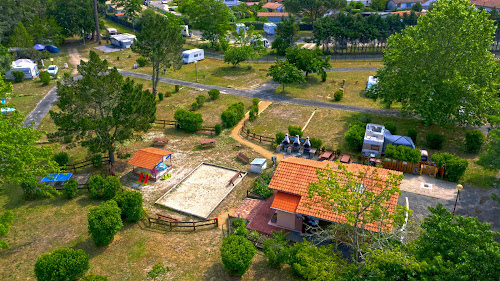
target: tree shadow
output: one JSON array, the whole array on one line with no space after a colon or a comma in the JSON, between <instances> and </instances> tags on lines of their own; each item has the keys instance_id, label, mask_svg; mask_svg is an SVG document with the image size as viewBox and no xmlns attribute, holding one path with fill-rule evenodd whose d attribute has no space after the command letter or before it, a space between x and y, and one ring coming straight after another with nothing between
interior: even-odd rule
<instances>
[{"instance_id":1,"label":"tree shadow","mask_svg":"<svg viewBox=\"0 0 500 281\"><path fill-rule=\"evenodd\" d=\"M240 65L235 67L231 66L223 66L216 68L214 72L210 75L217 77L221 77L229 75L234 76L242 76L247 75L253 73L255 73L255 69L252 68L254 67L242 66Z\"/></svg>"}]
</instances>

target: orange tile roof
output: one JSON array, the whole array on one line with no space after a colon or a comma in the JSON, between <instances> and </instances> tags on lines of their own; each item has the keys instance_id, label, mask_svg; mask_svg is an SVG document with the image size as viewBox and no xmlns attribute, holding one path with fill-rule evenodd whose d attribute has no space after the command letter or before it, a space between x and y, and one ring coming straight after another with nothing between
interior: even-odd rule
<instances>
[{"instance_id":1,"label":"orange tile roof","mask_svg":"<svg viewBox=\"0 0 500 281\"><path fill-rule=\"evenodd\" d=\"M301 196L296 195L282 192L278 191L272 203L271 208L274 208L290 212L295 213L300 200L301 200Z\"/></svg>"},{"instance_id":2,"label":"orange tile roof","mask_svg":"<svg viewBox=\"0 0 500 281\"><path fill-rule=\"evenodd\" d=\"M263 8L269 9L273 9L273 10L277 9L283 5L278 3L273 3L269 2L270 3L266 3L264 6L263 4Z\"/></svg>"},{"instance_id":3,"label":"orange tile roof","mask_svg":"<svg viewBox=\"0 0 500 281\"><path fill-rule=\"evenodd\" d=\"M336 162L326 161L321 162L313 160L291 157L280 162L269 185L271 189L301 196L295 212L305 215L309 215L329 221L342 223L346 221L343 215L336 214L327 203L321 201L319 197L308 198L308 191L309 183L317 182L317 169L326 169L327 166L335 169L338 165ZM379 182L383 184L390 174L401 175L402 172L356 164L345 164L347 170L351 172L358 173L363 172L367 175L364 182L366 189L376 192L380 189ZM395 193L387 203L389 207L389 212L393 212L399 198L399 194ZM377 224L363 226L366 230L379 231ZM375 172L381 180L376 180L371 177Z\"/></svg>"},{"instance_id":4,"label":"orange tile roof","mask_svg":"<svg viewBox=\"0 0 500 281\"><path fill-rule=\"evenodd\" d=\"M139 149L134 155L128 162L128 164L135 166L152 170L157 164L161 162L164 156L173 154L173 152L168 151L152 147L147 147L149 148Z\"/></svg>"},{"instance_id":5,"label":"orange tile roof","mask_svg":"<svg viewBox=\"0 0 500 281\"><path fill-rule=\"evenodd\" d=\"M475 5L478 6L486 7L491 8L493 7L500 8L500 0L471 0L470 3Z\"/></svg>"},{"instance_id":6,"label":"orange tile roof","mask_svg":"<svg viewBox=\"0 0 500 281\"><path fill-rule=\"evenodd\" d=\"M407 11L401 11L391 12L392 15L396 15L396 14L400 16L401 17L403 17L405 14L410 15L412 11L405 10ZM416 12L414 13L418 16L424 16L427 14L424 12Z\"/></svg>"},{"instance_id":7,"label":"orange tile roof","mask_svg":"<svg viewBox=\"0 0 500 281\"><path fill-rule=\"evenodd\" d=\"M288 17L289 15L289 14L285 12L258 12L257 16L260 17L283 17L281 16Z\"/></svg>"}]
</instances>

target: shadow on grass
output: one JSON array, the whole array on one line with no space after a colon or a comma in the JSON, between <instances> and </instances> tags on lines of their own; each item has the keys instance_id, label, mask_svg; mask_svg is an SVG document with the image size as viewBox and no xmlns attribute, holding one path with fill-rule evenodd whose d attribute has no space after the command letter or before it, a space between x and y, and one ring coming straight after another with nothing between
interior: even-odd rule
<instances>
[{"instance_id":1,"label":"shadow on grass","mask_svg":"<svg viewBox=\"0 0 500 281\"><path fill-rule=\"evenodd\" d=\"M253 67L243 66L239 66L233 67L232 65L230 66L224 66L216 68L212 74L212 76L221 77L229 75L234 76L242 76L254 73L256 72L254 68Z\"/></svg>"}]
</instances>

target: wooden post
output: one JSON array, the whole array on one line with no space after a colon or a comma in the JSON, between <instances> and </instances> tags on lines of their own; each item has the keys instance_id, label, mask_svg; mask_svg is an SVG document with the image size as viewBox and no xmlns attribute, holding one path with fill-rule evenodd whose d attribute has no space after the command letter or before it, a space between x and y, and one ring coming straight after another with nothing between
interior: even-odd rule
<instances>
[{"instance_id":1,"label":"wooden post","mask_svg":"<svg viewBox=\"0 0 500 281\"><path fill-rule=\"evenodd\" d=\"M218 218L215 218L215 224L217 228L219 224L218 223Z\"/></svg>"},{"instance_id":2,"label":"wooden post","mask_svg":"<svg viewBox=\"0 0 500 281\"><path fill-rule=\"evenodd\" d=\"M263 136L259 135L259 140L260 144L262 141L262 137Z\"/></svg>"}]
</instances>

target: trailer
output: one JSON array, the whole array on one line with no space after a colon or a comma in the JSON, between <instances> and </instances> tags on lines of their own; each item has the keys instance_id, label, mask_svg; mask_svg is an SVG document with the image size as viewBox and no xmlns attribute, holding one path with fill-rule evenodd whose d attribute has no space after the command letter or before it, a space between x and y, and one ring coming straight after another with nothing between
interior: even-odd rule
<instances>
[{"instance_id":1,"label":"trailer","mask_svg":"<svg viewBox=\"0 0 500 281\"><path fill-rule=\"evenodd\" d=\"M263 29L265 33L268 33L266 34L272 35L276 33L276 31L275 31L277 27L278 26L274 23L264 23Z\"/></svg>"},{"instance_id":2,"label":"trailer","mask_svg":"<svg viewBox=\"0 0 500 281\"><path fill-rule=\"evenodd\" d=\"M188 25L183 25L181 26L182 28L181 32L182 36L187 37L191 37L191 34L189 33L189 29Z\"/></svg>"},{"instance_id":3,"label":"trailer","mask_svg":"<svg viewBox=\"0 0 500 281\"><path fill-rule=\"evenodd\" d=\"M204 58L204 50L202 49L190 49L192 50L187 50L183 52L182 53L182 61L184 64L188 64L193 62L203 60Z\"/></svg>"},{"instance_id":4,"label":"trailer","mask_svg":"<svg viewBox=\"0 0 500 281\"><path fill-rule=\"evenodd\" d=\"M39 75L38 65L33 61L28 59L21 59L14 61L11 65L11 69L6 72L6 79L9 80L14 80L14 77L13 72L15 71L19 71L24 73L24 79L33 79Z\"/></svg>"}]
</instances>

